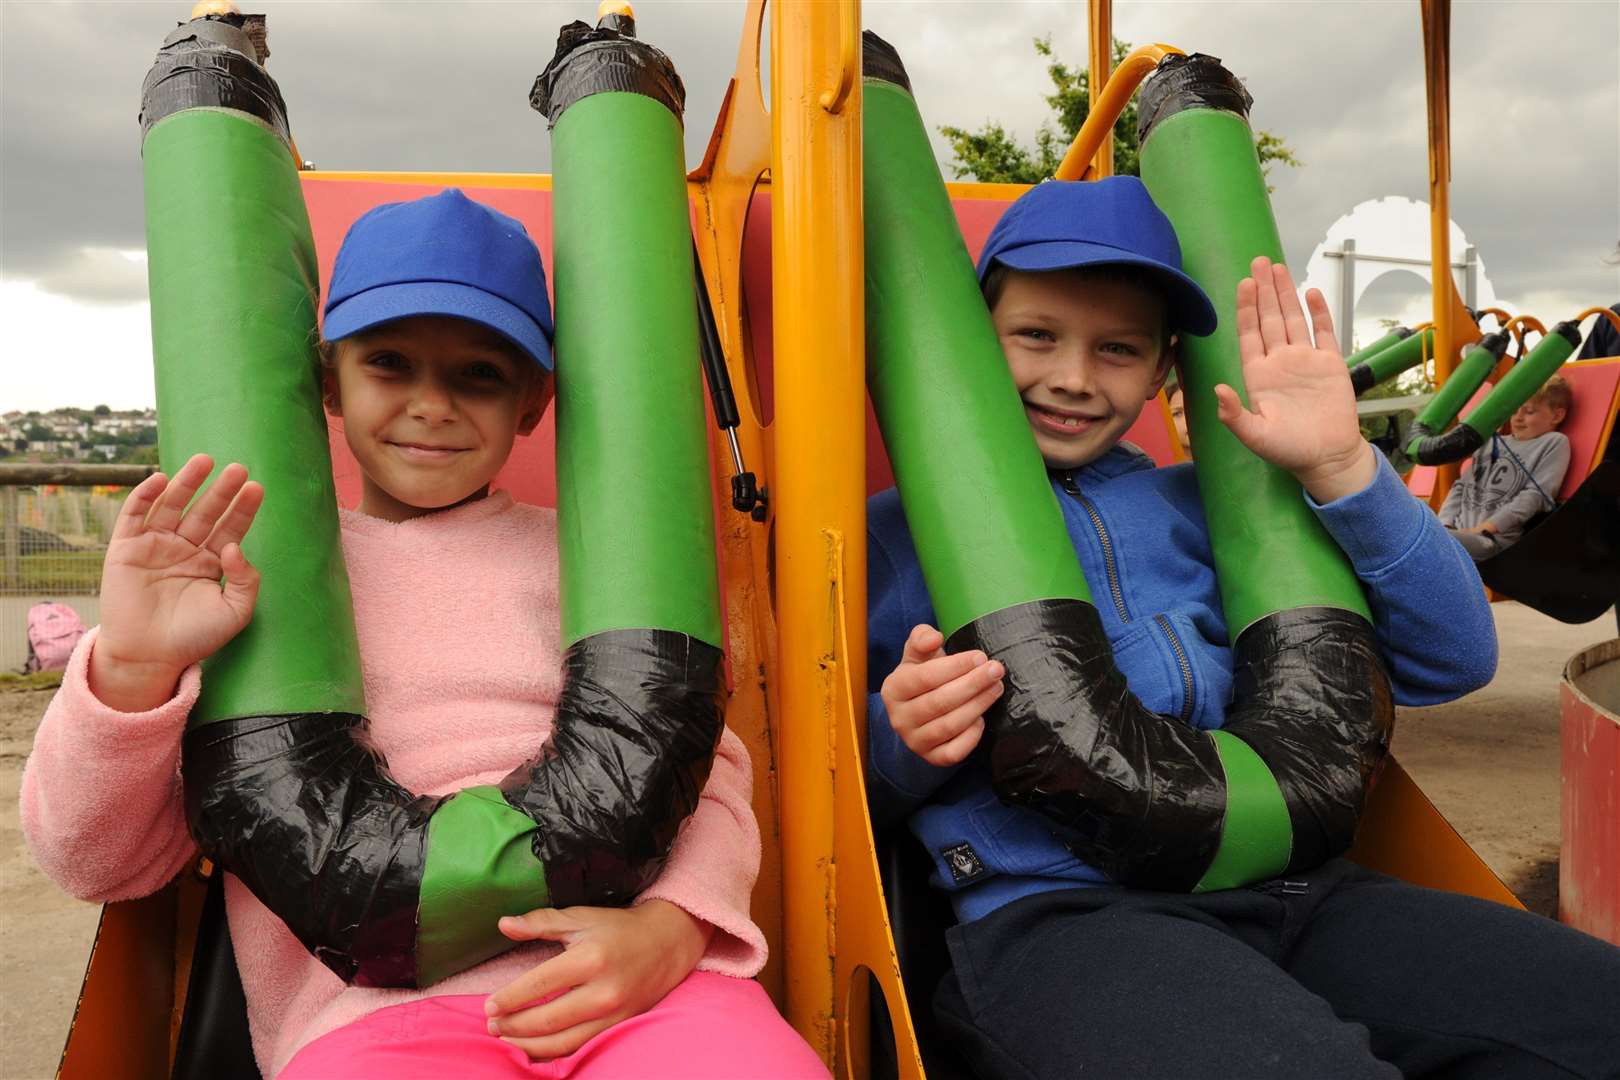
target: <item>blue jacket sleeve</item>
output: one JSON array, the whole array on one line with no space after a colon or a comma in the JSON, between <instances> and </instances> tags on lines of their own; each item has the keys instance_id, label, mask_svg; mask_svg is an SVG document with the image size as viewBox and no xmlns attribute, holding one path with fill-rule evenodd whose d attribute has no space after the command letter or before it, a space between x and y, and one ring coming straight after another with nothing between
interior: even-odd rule
<instances>
[{"instance_id":1,"label":"blue jacket sleeve","mask_svg":"<svg viewBox=\"0 0 1620 1080\"><path fill-rule=\"evenodd\" d=\"M868 530L868 645L867 788L874 825L879 829L902 820L920 806L962 766L933 766L912 752L892 729L880 692L883 681L898 666L910 631L918 624L935 621L908 538L880 536L883 515L873 514L873 521L881 527Z\"/></svg>"},{"instance_id":2,"label":"blue jacket sleeve","mask_svg":"<svg viewBox=\"0 0 1620 1080\"><path fill-rule=\"evenodd\" d=\"M1451 700L1488 684L1495 672L1498 651L1494 622L1478 571L1461 545L1446 532L1430 509L1407 489L1381 454L1376 476L1363 490L1324 505L1304 496L1330 535L1345 552L1367 592L1376 632L1389 663L1395 700L1401 705L1428 705Z\"/></svg>"}]
</instances>

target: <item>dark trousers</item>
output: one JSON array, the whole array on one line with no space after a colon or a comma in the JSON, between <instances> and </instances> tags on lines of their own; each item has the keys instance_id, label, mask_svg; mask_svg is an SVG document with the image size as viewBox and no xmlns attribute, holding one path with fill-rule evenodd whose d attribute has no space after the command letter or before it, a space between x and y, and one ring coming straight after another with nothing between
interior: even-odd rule
<instances>
[{"instance_id":1,"label":"dark trousers","mask_svg":"<svg viewBox=\"0 0 1620 1080\"><path fill-rule=\"evenodd\" d=\"M984 1078L1186 1078L1324 1080L1413 1077L1482 1078L1620 1078L1620 949L1543 918L1481 900L1423 889L1336 860L1317 870L1255 887L1193 896L1117 889L1072 889L1026 897L947 934L953 965L935 995L935 1014L972 1069Z\"/></svg>"}]
</instances>

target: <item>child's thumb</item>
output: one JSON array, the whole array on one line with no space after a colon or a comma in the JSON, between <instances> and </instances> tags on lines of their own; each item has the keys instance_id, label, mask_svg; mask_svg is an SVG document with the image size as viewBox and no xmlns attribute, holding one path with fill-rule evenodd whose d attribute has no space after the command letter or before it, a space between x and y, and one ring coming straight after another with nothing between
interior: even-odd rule
<instances>
[{"instance_id":1,"label":"child's thumb","mask_svg":"<svg viewBox=\"0 0 1620 1080\"><path fill-rule=\"evenodd\" d=\"M244 624L251 616L261 581L260 574L246 558L239 544L232 543L225 546L220 555L224 580L224 596L227 602L238 614Z\"/></svg>"},{"instance_id":2,"label":"child's thumb","mask_svg":"<svg viewBox=\"0 0 1620 1080\"><path fill-rule=\"evenodd\" d=\"M1226 384L1219 384L1214 389L1219 419L1241 442L1249 443L1256 417L1244 407L1236 391Z\"/></svg>"}]
</instances>

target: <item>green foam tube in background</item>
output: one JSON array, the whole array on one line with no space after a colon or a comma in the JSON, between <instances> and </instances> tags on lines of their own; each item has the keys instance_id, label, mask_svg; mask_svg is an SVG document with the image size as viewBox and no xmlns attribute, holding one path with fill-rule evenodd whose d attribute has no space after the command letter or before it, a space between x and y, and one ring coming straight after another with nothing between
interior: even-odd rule
<instances>
[{"instance_id":1,"label":"green foam tube in background","mask_svg":"<svg viewBox=\"0 0 1620 1080\"><path fill-rule=\"evenodd\" d=\"M1574 323L1563 322L1554 326L1509 372L1484 400L1462 421L1486 440L1498 429L1555 374L1580 343L1580 334Z\"/></svg>"}]
</instances>

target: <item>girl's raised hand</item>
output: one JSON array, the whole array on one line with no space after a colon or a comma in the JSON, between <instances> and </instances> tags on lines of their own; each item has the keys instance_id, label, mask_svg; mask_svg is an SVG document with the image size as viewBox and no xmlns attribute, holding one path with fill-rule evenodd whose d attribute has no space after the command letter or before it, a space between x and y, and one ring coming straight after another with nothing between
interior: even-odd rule
<instances>
[{"instance_id":1,"label":"girl's raised hand","mask_svg":"<svg viewBox=\"0 0 1620 1080\"><path fill-rule=\"evenodd\" d=\"M523 916L500 919L500 932L515 941L548 940L563 943L565 952L546 960L490 996L486 1002L490 1033L505 1039L536 1060L549 1060L572 1053L594 1036L614 1024L647 1011L684 980L702 957L714 930L667 900L651 900L628 909L583 907L537 909Z\"/></svg>"},{"instance_id":2,"label":"girl's raised hand","mask_svg":"<svg viewBox=\"0 0 1620 1080\"><path fill-rule=\"evenodd\" d=\"M125 711L145 711L168 700L184 668L211 655L243 629L251 618L260 578L239 547L263 500L263 486L247 480L247 470L239 464L228 465L187 510L187 506L212 471L212 459L199 453L169 479L160 473L147 478L131 492L117 519L105 559L101 589L101 631L89 663L91 691L108 706Z\"/></svg>"},{"instance_id":3,"label":"girl's raised hand","mask_svg":"<svg viewBox=\"0 0 1620 1080\"><path fill-rule=\"evenodd\" d=\"M1290 471L1320 504L1360 491L1376 473L1376 454L1361 436L1348 370L1337 346L1331 318L1321 293L1313 288L1306 296L1312 322L1309 328L1287 267L1258 256L1251 265L1251 276L1239 283L1237 293L1237 326L1243 376L1251 407L1245 408L1233 387L1222 385L1215 387L1219 418L1246 447L1268 462Z\"/></svg>"}]
</instances>

